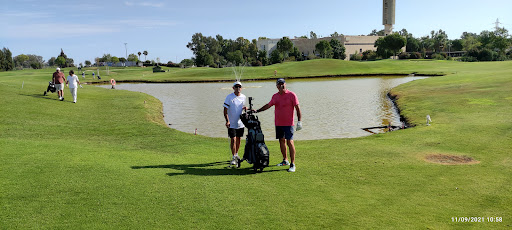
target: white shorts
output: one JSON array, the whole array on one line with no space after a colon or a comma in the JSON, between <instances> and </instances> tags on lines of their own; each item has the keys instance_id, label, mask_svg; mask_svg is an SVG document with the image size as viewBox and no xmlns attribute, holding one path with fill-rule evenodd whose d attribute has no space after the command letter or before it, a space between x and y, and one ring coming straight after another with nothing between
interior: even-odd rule
<instances>
[{"instance_id":1,"label":"white shorts","mask_svg":"<svg viewBox=\"0 0 512 230\"><path fill-rule=\"evenodd\" d=\"M59 91L64 89L64 84L62 83L60 84L55 84L56 91Z\"/></svg>"}]
</instances>

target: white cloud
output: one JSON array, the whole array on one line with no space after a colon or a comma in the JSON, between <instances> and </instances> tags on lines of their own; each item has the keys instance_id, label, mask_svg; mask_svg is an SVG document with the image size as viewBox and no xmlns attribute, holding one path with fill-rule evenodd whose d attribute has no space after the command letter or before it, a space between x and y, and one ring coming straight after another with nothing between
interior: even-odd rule
<instances>
[{"instance_id":1,"label":"white cloud","mask_svg":"<svg viewBox=\"0 0 512 230\"><path fill-rule=\"evenodd\" d=\"M157 8L165 6L164 5L164 3L155 3L147 2L143 2L139 4L142 6L157 7Z\"/></svg>"},{"instance_id":2,"label":"white cloud","mask_svg":"<svg viewBox=\"0 0 512 230\"><path fill-rule=\"evenodd\" d=\"M164 6L166 4L162 3L148 2L124 2L126 6L137 6L152 7L159 8Z\"/></svg>"},{"instance_id":3,"label":"white cloud","mask_svg":"<svg viewBox=\"0 0 512 230\"><path fill-rule=\"evenodd\" d=\"M110 33L119 31L118 29L99 25L72 24L58 23L41 23L39 24L15 25L4 25L2 29L6 32L3 37L16 38L64 38L69 37L88 36L100 34Z\"/></svg>"},{"instance_id":4,"label":"white cloud","mask_svg":"<svg viewBox=\"0 0 512 230\"><path fill-rule=\"evenodd\" d=\"M17 17L23 19L35 19L48 18L53 17L53 14L49 13L39 12L24 12L18 11L20 12L12 11L10 12L2 13L2 15L9 18L10 17Z\"/></svg>"},{"instance_id":5,"label":"white cloud","mask_svg":"<svg viewBox=\"0 0 512 230\"><path fill-rule=\"evenodd\" d=\"M129 26L133 27L146 28L165 27L178 25L178 23L174 21L157 20L147 19L142 19L138 20L120 20L118 23Z\"/></svg>"}]
</instances>

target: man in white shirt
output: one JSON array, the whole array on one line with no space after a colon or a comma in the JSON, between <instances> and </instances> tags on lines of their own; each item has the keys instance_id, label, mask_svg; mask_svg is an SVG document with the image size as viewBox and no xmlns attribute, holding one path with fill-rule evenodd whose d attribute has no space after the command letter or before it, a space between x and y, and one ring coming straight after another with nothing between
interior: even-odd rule
<instances>
[{"instance_id":1,"label":"man in white shirt","mask_svg":"<svg viewBox=\"0 0 512 230\"><path fill-rule=\"evenodd\" d=\"M244 133L244 129L245 127L240 118L243 110L247 108L243 105L245 104L246 96L241 93L242 87L242 82L236 81L233 86L234 93L229 94L226 98L224 102L224 116L228 130L228 135L231 139L230 146L231 151L233 156L231 162L232 165L235 165L240 158L238 155L238 151L240 147L241 139Z\"/></svg>"}]
</instances>

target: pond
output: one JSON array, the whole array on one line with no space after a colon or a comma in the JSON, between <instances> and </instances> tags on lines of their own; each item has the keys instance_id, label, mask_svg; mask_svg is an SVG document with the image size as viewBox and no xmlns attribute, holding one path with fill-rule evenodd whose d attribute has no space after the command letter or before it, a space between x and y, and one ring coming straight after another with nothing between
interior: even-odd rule
<instances>
[{"instance_id":1,"label":"pond","mask_svg":"<svg viewBox=\"0 0 512 230\"><path fill-rule=\"evenodd\" d=\"M400 117L387 95L391 89L401 84L426 77L407 76L407 77L398 76L396 77L354 77L334 78L290 79L286 81L288 89L296 93L298 97L302 113L303 130L296 132L294 136L294 140L306 140L340 138L351 138L372 135L361 128L389 125L387 124L400 125ZM170 127L188 133L194 133L197 128L197 135L228 138L223 115L223 103L226 96L233 92L231 81L223 83L155 83L133 84L117 84L117 89L141 92L154 96L162 102L165 123ZM277 92L275 81L242 81L243 85L242 93L249 97L253 97L254 109L258 109L270 101L273 94ZM274 106L268 110L257 114L262 124L262 128L267 140L275 140L274 117ZM384 130L373 130L378 133ZM101 86L107 88L111 86Z\"/></svg>"}]
</instances>

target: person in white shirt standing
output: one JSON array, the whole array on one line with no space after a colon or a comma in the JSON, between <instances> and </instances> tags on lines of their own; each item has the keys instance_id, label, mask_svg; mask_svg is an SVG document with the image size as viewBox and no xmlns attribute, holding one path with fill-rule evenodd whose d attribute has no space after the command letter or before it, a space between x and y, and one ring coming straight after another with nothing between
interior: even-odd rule
<instances>
[{"instance_id":1,"label":"person in white shirt standing","mask_svg":"<svg viewBox=\"0 0 512 230\"><path fill-rule=\"evenodd\" d=\"M230 147L233 156L230 163L233 165L237 164L237 161L241 159L238 155L238 151L240 147L241 139L244 133L244 129L245 127L240 118L243 110L247 108L243 105L245 104L246 96L241 93L242 87L241 82L237 81L233 83L233 92L227 96L224 102L224 112L223 112L226 123L225 125L228 129L228 136L231 138Z\"/></svg>"},{"instance_id":2,"label":"person in white shirt standing","mask_svg":"<svg viewBox=\"0 0 512 230\"><path fill-rule=\"evenodd\" d=\"M67 78L66 84L70 85L69 86L70 91L73 98L73 103L76 103L77 99L77 87L79 84L81 88L82 87L77 76L75 75L73 70L71 70L69 71L69 75Z\"/></svg>"}]
</instances>

